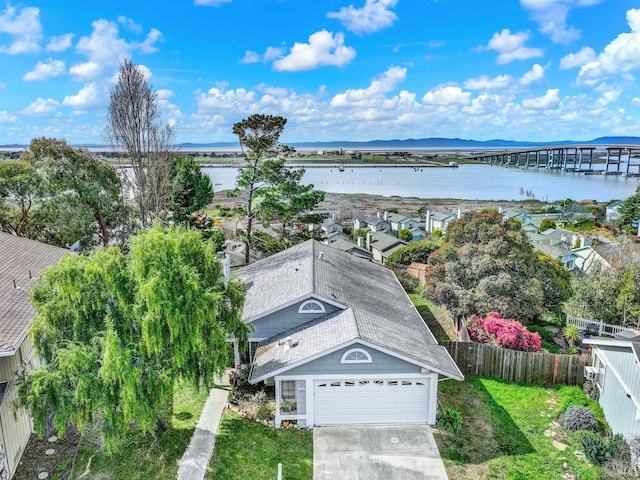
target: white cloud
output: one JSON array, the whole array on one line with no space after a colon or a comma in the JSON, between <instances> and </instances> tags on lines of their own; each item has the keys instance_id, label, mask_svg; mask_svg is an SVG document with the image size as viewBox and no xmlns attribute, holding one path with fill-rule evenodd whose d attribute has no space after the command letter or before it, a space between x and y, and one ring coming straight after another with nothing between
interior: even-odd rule
<instances>
[{"instance_id":1,"label":"white cloud","mask_svg":"<svg viewBox=\"0 0 640 480\"><path fill-rule=\"evenodd\" d=\"M462 108L462 112L466 114L478 116L481 115L488 115L495 114L502 111L507 103L509 97L483 92L471 101L472 102Z\"/></svg>"},{"instance_id":2,"label":"white cloud","mask_svg":"<svg viewBox=\"0 0 640 480\"><path fill-rule=\"evenodd\" d=\"M59 76L65 73L66 70L64 61L56 60L50 58L45 62L38 62L32 71L26 73L23 77L24 80L29 81L45 81L51 78Z\"/></svg>"},{"instance_id":3,"label":"white cloud","mask_svg":"<svg viewBox=\"0 0 640 480\"><path fill-rule=\"evenodd\" d=\"M59 104L60 103L50 98L45 100L45 99L39 97L38 99L33 102L27 107L20 112L23 114L29 116L43 116L48 115L58 110Z\"/></svg>"},{"instance_id":4,"label":"white cloud","mask_svg":"<svg viewBox=\"0 0 640 480\"><path fill-rule=\"evenodd\" d=\"M400 67L390 67L387 71L377 77L371 82L370 86L364 89L350 89L336 95L332 98L330 103L332 107L344 107L354 105L370 105L373 99L383 97L387 93L393 91L397 86L401 82L406 78L407 69Z\"/></svg>"},{"instance_id":5,"label":"white cloud","mask_svg":"<svg viewBox=\"0 0 640 480\"><path fill-rule=\"evenodd\" d=\"M118 65L123 58L130 57L132 51L138 50L144 53L151 53L157 50L154 44L161 38L161 31L152 28L143 42L135 42L129 43L119 35L118 23L100 19L92 23L93 30L90 36L80 38L75 49L89 58L86 62L73 65L69 71L77 80L86 81L94 81Z\"/></svg>"},{"instance_id":6,"label":"white cloud","mask_svg":"<svg viewBox=\"0 0 640 480\"><path fill-rule=\"evenodd\" d=\"M217 7L225 3L231 3L232 0L195 0L194 3L196 5L208 6L212 6Z\"/></svg>"},{"instance_id":7,"label":"white cloud","mask_svg":"<svg viewBox=\"0 0 640 480\"><path fill-rule=\"evenodd\" d=\"M121 15L117 19L118 23L119 23L124 26L129 30L136 33L141 34L143 30L141 25L137 23L133 20L127 17Z\"/></svg>"},{"instance_id":8,"label":"white cloud","mask_svg":"<svg viewBox=\"0 0 640 480\"><path fill-rule=\"evenodd\" d=\"M438 105L442 106L453 105L465 105L469 103L471 98L471 92L466 92L457 86L440 86L427 92L422 99L422 103L429 105Z\"/></svg>"},{"instance_id":9,"label":"white cloud","mask_svg":"<svg viewBox=\"0 0 640 480\"><path fill-rule=\"evenodd\" d=\"M581 48L578 52L569 54L565 56L560 60L560 64L559 69L564 70L583 66L590 62L593 62L596 58L596 52L590 47L586 46Z\"/></svg>"},{"instance_id":10,"label":"white cloud","mask_svg":"<svg viewBox=\"0 0 640 480\"><path fill-rule=\"evenodd\" d=\"M526 99L522 100L522 106L526 108L537 110L542 110L555 108L560 105L559 89L548 89L545 95L536 98Z\"/></svg>"},{"instance_id":11,"label":"white cloud","mask_svg":"<svg viewBox=\"0 0 640 480\"><path fill-rule=\"evenodd\" d=\"M68 49L72 45L73 33L70 33L62 35L56 36L50 38L45 48L49 51L57 52L61 52Z\"/></svg>"},{"instance_id":12,"label":"white cloud","mask_svg":"<svg viewBox=\"0 0 640 480\"><path fill-rule=\"evenodd\" d=\"M268 62L274 60L283 56L284 55L284 51L280 48L274 47L268 47L263 57L265 62Z\"/></svg>"},{"instance_id":13,"label":"white cloud","mask_svg":"<svg viewBox=\"0 0 640 480\"><path fill-rule=\"evenodd\" d=\"M529 32L523 32L513 33L508 29L503 29L500 33L496 32L488 43L487 47L479 47L478 50L494 50L498 52L497 63L504 64L517 60L523 60L531 58L540 57L543 55L543 50L538 48L525 47L525 43L529 38Z\"/></svg>"},{"instance_id":14,"label":"white cloud","mask_svg":"<svg viewBox=\"0 0 640 480\"><path fill-rule=\"evenodd\" d=\"M389 9L397 5L397 0L366 0L365 5L361 8L355 8L352 4L347 7L343 7L337 12L329 12L326 17L338 19L344 26L348 30L357 34L372 33L385 28L392 26L398 16Z\"/></svg>"},{"instance_id":15,"label":"white cloud","mask_svg":"<svg viewBox=\"0 0 640 480\"><path fill-rule=\"evenodd\" d=\"M0 123L12 123L17 121L18 117L9 113L8 111L4 110L0 110Z\"/></svg>"},{"instance_id":16,"label":"white cloud","mask_svg":"<svg viewBox=\"0 0 640 480\"><path fill-rule=\"evenodd\" d=\"M527 86L537 82L540 82L544 77L545 68L538 64L534 64L530 71L526 72L521 78L519 82L522 86Z\"/></svg>"},{"instance_id":17,"label":"white cloud","mask_svg":"<svg viewBox=\"0 0 640 480\"><path fill-rule=\"evenodd\" d=\"M525 8L531 11L531 15L534 21L538 22L540 32L549 36L554 43L567 44L581 37L581 31L572 26L567 24L567 18L571 9L576 6L587 6L595 4L600 0L521 0L521 5Z\"/></svg>"},{"instance_id":18,"label":"white cloud","mask_svg":"<svg viewBox=\"0 0 640 480\"><path fill-rule=\"evenodd\" d=\"M71 107L78 111L85 111L104 108L109 104L109 91L106 86L93 82L92 82L85 85L76 95L66 96L63 101L62 105Z\"/></svg>"},{"instance_id":19,"label":"white cloud","mask_svg":"<svg viewBox=\"0 0 640 480\"><path fill-rule=\"evenodd\" d=\"M250 64L251 63L256 63L260 61L260 57L259 54L253 51L247 50L244 57L240 60L240 63Z\"/></svg>"},{"instance_id":20,"label":"white cloud","mask_svg":"<svg viewBox=\"0 0 640 480\"><path fill-rule=\"evenodd\" d=\"M514 81L511 75L501 75L491 78L485 75L481 76L469 79L464 82L464 88L468 90L499 90L507 87Z\"/></svg>"},{"instance_id":21,"label":"white cloud","mask_svg":"<svg viewBox=\"0 0 640 480\"><path fill-rule=\"evenodd\" d=\"M343 66L351 62L356 57L356 51L352 48L344 45L344 34L340 33L335 34L324 30L309 35L309 43L295 43L288 55L275 61L273 65L274 70L279 71L295 71L310 70L324 66Z\"/></svg>"},{"instance_id":22,"label":"white cloud","mask_svg":"<svg viewBox=\"0 0 640 480\"><path fill-rule=\"evenodd\" d=\"M0 33L7 33L13 37L13 42L8 46L0 46L0 52L9 54L30 53L38 52L40 49L40 42L42 39L42 30L39 17L40 10L35 7L28 7L22 8L19 13L15 7L8 5L4 11L0 14Z\"/></svg>"},{"instance_id":23,"label":"white cloud","mask_svg":"<svg viewBox=\"0 0 640 480\"><path fill-rule=\"evenodd\" d=\"M640 106L640 97L633 97L631 101L634 106Z\"/></svg>"},{"instance_id":24,"label":"white cloud","mask_svg":"<svg viewBox=\"0 0 640 480\"><path fill-rule=\"evenodd\" d=\"M605 106L617 101L622 93L622 89L617 86L613 86L603 85L599 90L601 94L600 98L596 102L596 106Z\"/></svg>"},{"instance_id":25,"label":"white cloud","mask_svg":"<svg viewBox=\"0 0 640 480\"><path fill-rule=\"evenodd\" d=\"M246 112L249 107L256 101L256 93L242 88L231 90L224 90L223 88L213 87L205 93L199 93L196 99L198 107L198 114L217 113L218 110L225 110L241 112Z\"/></svg>"},{"instance_id":26,"label":"white cloud","mask_svg":"<svg viewBox=\"0 0 640 480\"><path fill-rule=\"evenodd\" d=\"M632 32L619 34L615 39L608 44L596 59L587 63L582 66L578 75L578 83L588 85L592 85L599 79L614 75L628 73L640 69L640 9L629 9L626 14L626 19Z\"/></svg>"}]
</instances>

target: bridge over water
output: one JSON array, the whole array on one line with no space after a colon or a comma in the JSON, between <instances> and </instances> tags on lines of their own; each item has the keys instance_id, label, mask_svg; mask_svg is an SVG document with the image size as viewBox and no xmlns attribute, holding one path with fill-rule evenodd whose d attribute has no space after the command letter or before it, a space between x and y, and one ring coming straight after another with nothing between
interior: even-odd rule
<instances>
[{"instance_id":1,"label":"bridge over water","mask_svg":"<svg viewBox=\"0 0 640 480\"><path fill-rule=\"evenodd\" d=\"M530 167L550 169L560 169L566 171L588 174L635 176L640 177L640 145L571 145L567 146L536 147L532 148L487 152L471 154L470 158L488 163L509 166ZM596 164L601 168L593 168Z\"/></svg>"}]
</instances>

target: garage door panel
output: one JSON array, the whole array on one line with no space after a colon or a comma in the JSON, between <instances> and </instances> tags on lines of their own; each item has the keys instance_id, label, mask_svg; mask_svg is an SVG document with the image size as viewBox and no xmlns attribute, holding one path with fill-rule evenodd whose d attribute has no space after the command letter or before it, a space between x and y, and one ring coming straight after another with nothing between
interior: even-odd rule
<instances>
[{"instance_id":1,"label":"garage door panel","mask_svg":"<svg viewBox=\"0 0 640 480\"><path fill-rule=\"evenodd\" d=\"M428 379L373 380L319 381L315 382L314 395L314 424L377 423L426 423L428 408Z\"/></svg>"}]
</instances>

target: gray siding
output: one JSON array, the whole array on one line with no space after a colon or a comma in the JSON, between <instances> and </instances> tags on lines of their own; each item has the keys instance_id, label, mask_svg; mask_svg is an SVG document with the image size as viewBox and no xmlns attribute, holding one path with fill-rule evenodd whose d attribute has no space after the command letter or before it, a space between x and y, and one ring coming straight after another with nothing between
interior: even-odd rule
<instances>
[{"instance_id":1,"label":"gray siding","mask_svg":"<svg viewBox=\"0 0 640 480\"><path fill-rule=\"evenodd\" d=\"M249 339L265 339L273 336L310 321L316 318L338 310L335 306L321 302L325 308L326 313L298 313L298 309L303 301L258 319L251 323L255 329L249 335Z\"/></svg>"},{"instance_id":2,"label":"gray siding","mask_svg":"<svg viewBox=\"0 0 640 480\"><path fill-rule=\"evenodd\" d=\"M627 392L635 397L636 401L640 401L640 368L635 355L630 348L620 347L608 347L597 346L596 352L606 366L604 384L600 397L599 402L602 407L607 420L614 433L619 433L628 438L634 435L640 435L640 423L636 419L636 407L631 399L627 398ZM628 388L628 391L616 376L616 371Z\"/></svg>"},{"instance_id":3,"label":"gray siding","mask_svg":"<svg viewBox=\"0 0 640 480\"><path fill-rule=\"evenodd\" d=\"M418 366L384 353L378 351L366 346L354 344L297 367L284 373L283 375L344 374L370 374L419 373L422 369ZM341 364L341 359L344 353L353 348L361 348L367 351L370 355L373 363Z\"/></svg>"}]
</instances>

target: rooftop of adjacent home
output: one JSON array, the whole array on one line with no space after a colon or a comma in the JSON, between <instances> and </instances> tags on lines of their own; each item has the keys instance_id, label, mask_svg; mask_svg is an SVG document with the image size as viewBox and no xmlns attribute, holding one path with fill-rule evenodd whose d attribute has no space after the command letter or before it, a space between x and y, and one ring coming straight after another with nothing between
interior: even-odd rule
<instances>
[{"instance_id":1,"label":"rooftop of adjacent home","mask_svg":"<svg viewBox=\"0 0 640 480\"><path fill-rule=\"evenodd\" d=\"M27 334L34 311L29 300L29 288L33 283L35 278L46 268L58 262L68 251L64 249L5 233L0 232L0 356L13 354L19 347Z\"/></svg>"}]
</instances>

